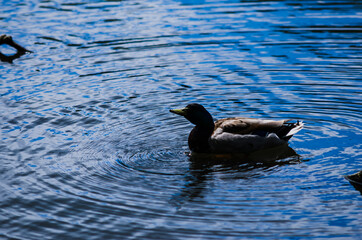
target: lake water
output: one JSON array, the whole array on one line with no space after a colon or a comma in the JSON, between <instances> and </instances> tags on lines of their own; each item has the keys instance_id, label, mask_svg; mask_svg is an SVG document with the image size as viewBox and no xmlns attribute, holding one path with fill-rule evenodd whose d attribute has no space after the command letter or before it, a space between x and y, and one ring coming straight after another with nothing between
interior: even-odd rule
<instances>
[{"instance_id":1,"label":"lake water","mask_svg":"<svg viewBox=\"0 0 362 240\"><path fill-rule=\"evenodd\" d=\"M290 239L362 239L362 195L342 176L362 170L361 112L362 108L362 7L358 1L249 1L219 0L80 1L69 0L47 1L1 1L0 22L1 34L12 35L15 41L34 52L16 59L13 64L0 62L0 128L0 239ZM188 155L187 136L193 126L184 119L168 112L169 108L181 108L192 102L202 103L218 119L230 116L242 116L273 119L297 119L305 122L305 128L290 140L290 153L273 161L248 162L232 159L220 163L191 159ZM10 55L14 50L2 44L0 51Z\"/></svg>"}]
</instances>

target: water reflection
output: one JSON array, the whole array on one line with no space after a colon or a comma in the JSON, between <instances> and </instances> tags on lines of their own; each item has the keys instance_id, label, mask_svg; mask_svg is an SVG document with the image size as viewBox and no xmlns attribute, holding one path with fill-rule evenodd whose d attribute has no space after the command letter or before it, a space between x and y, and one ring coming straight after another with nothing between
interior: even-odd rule
<instances>
[{"instance_id":1,"label":"water reflection","mask_svg":"<svg viewBox=\"0 0 362 240\"><path fill-rule=\"evenodd\" d=\"M301 163L300 156L287 144L285 144L274 148L266 149L248 154L197 154L193 153L189 158L189 170L185 176L185 183L180 192L174 195L171 202L179 208L186 202L195 200L203 197L206 190L212 182L212 174L216 172L227 174L229 178L235 178L244 179L257 177L261 176L275 167L280 167L286 165Z\"/></svg>"},{"instance_id":2,"label":"water reflection","mask_svg":"<svg viewBox=\"0 0 362 240\"><path fill-rule=\"evenodd\" d=\"M30 46L36 54L16 59L17 64L0 64L0 156L0 238L9 239L90 239L152 239L155 235L161 239L238 239L242 237L261 239L322 238L358 238L356 231L362 224L361 195L340 176L361 170L361 26L357 1L268 1L210 0L86 1L1 1L0 28L25 46ZM215 111L219 119L232 115L259 118L281 119L292 118L308 122L307 128L291 140L290 145L299 155L273 154L267 158L255 156L244 163L245 156L216 156L187 156L187 136L190 130L188 123L170 115L168 109L186 102L198 102ZM175 215L175 205L183 207Z\"/></svg>"}]
</instances>

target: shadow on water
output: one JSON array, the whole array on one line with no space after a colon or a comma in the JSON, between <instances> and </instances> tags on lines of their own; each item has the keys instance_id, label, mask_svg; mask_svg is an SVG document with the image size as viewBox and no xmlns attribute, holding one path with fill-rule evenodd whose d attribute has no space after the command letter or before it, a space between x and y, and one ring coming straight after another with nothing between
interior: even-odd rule
<instances>
[{"instance_id":1,"label":"shadow on water","mask_svg":"<svg viewBox=\"0 0 362 240\"><path fill-rule=\"evenodd\" d=\"M254 170L260 170L264 172L268 171L276 167L287 165L300 163L300 156L291 148L286 144L284 145L247 154L192 154L189 158L189 170L185 175L185 184L179 192L173 196L171 203L179 208L181 207L183 203L203 198L206 190L212 180L212 174L219 172L231 174L233 178L246 179L258 177L263 173L259 171L255 173Z\"/></svg>"}]
</instances>

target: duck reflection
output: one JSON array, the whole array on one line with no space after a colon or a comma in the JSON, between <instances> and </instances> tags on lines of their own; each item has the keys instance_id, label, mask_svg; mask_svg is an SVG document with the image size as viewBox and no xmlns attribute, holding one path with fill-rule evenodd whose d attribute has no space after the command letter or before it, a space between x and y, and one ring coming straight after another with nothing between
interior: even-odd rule
<instances>
[{"instance_id":1,"label":"duck reflection","mask_svg":"<svg viewBox=\"0 0 362 240\"><path fill-rule=\"evenodd\" d=\"M7 62L12 63L14 59L21 57L23 55L27 52L31 52L13 41L12 37L8 35L0 35L0 45L2 44L6 44L16 49L18 51L14 54L12 55L8 55L2 54L0 51L0 60L4 62Z\"/></svg>"},{"instance_id":2,"label":"duck reflection","mask_svg":"<svg viewBox=\"0 0 362 240\"><path fill-rule=\"evenodd\" d=\"M291 148L286 144L274 148L266 149L248 154L192 154L189 158L190 165L189 170L185 175L185 183L180 192L174 195L171 202L179 207L186 202L202 199L206 189L210 186L210 182L212 179L212 173L217 171L234 173L238 173L236 177L239 178L248 178L255 177L255 174L246 174L256 169L262 169L265 171L274 167L292 164L296 164L300 163L300 156Z\"/></svg>"}]
</instances>

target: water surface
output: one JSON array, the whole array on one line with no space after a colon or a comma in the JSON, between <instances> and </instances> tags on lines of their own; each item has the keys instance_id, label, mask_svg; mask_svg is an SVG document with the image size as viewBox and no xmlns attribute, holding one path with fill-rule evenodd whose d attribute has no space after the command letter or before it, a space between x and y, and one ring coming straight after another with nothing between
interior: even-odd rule
<instances>
[{"instance_id":1,"label":"water surface","mask_svg":"<svg viewBox=\"0 0 362 240\"><path fill-rule=\"evenodd\" d=\"M342 177L361 170L361 118L362 24L361 5L356 1L214 1L210 0L90 1L9 1L1 3L0 22L2 33L12 35L16 41L33 52L15 60L13 64L0 63L0 121L1 125L0 146L0 239L238 239L242 238L279 239L325 238L330 239L360 239L362 220L362 195ZM305 121L306 128L293 137L285 154L272 162L259 157L254 161L199 161L188 156L187 136L193 125L167 111L171 108L182 107L191 102L201 103L218 119L229 116L243 116L276 119L290 118ZM1 45L0 51L11 54L12 50Z\"/></svg>"}]
</instances>

